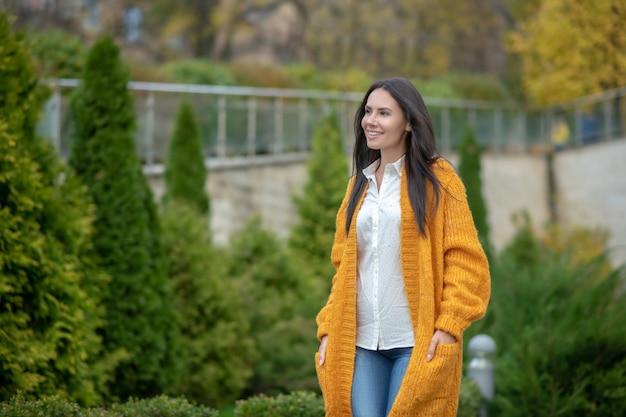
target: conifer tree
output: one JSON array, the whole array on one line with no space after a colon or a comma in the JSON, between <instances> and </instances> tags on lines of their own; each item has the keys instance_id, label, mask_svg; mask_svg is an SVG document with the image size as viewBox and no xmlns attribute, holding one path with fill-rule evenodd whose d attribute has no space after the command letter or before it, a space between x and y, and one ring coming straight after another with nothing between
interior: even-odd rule
<instances>
[{"instance_id":1,"label":"conifer tree","mask_svg":"<svg viewBox=\"0 0 626 417\"><path fill-rule=\"evenodd\" d=\"M9 18L0 12L0 185L0 330L0 402L20 392L27 398L36 398L43 395L60 395L87 405L99 402L106 393L101 384L111 373L106 363L113 363L113 356L102 362L101 341L96 332L101 323L103 312L99 306L99 295L106 284L106 276L95 269L89 255L93 209L81 184L66 168L50 145L35 134L35 127L45 96L36 80L20 34L11 32Z\"/></svg>"},{"instance_id":2,"label":"conifer tree","mask_svg":"<svg viewBox=\"0 0 626 417\"><path fill-rule=\"evenodd\" d=\"M299 389L316 389L314 362L308 359L318 344L315 338L315 322L313 314L303 314L304 302L308 296L302 270L296 266L284 245L272 232L263 228L260 217L252 217L242 229L231 238L227 260L227 275L237 282L244 299L252 336L259 354L252 366L254 373L249 386L249 393L268 393L287 392Z\"/></svg>"},{"instance_id":3,"label":"conifer tree","mask_svg":"<svg viewBox=\"0 0 626 417\"><path fill-rule=\"evenodd\" d=\"M174 304L181 315L183 348L182 357L184 377L176 387L175 393L193 401L213 406L227 405L239 398L252 375L249 365L253 360L256 352L250 332L247 311L235 280L226 274L223 251L212 246L212 236L206 222L206 215L198 212L197 208L181 201L172 201L167 204L161 216L163 226L164 242L169 258L169 276L175 288Z\"/></svg>"},{"instance_id":4,"label":"conifer tree","mask_svg":"<svg viewBox=\"0 0 626 417\"><path fill-rule=\"evenodd\" d=\"M481 160L482 152L478 143L477 143L473 129L467 128L463 141L461 143L459 151L459 174L465 185L467 192L468 201L478 233L480 239L486 251L490 250L489 235L489 227L487 219L487 211L482 192L481 167Z\"/></svg>"},{"instance_id":5,"label":"conifer tree","mask_svg":"<svg viewBox=\"0 0 626 417\"><path fill-rule=\"evenodd\" d=\"M291 232L289 246L302 261L306 262L306 268L317 278L328 284L328 288L323 288L323 292L330 287L330 279L333 274L333 267L330 261L330 251L334 239L336 214L344 196L349 173L347 159L343 144L342 133L338 116L332 113L325 117L314 134L312 145L312 154L307 166L308 180L303 190L303 194L295 199L298 212L298 222Z\"/></svg>"},{"instance_id":6,"label":"conifer tree","mask_svg":"<svg viewBox=\"0 0 626 417\"><path fill-rule=\"evenodd\" d=\"M84 182L96 206L95 232L93 244L101 265L111 276L110 291L105 301L107 312L107 323L103 333L105 347L111 351L123 349L131 356L116 369L115 379L110 383L111 393L123 399L132 396L147 396L169 391L176 380L179 370L179 321L172 304L172 289L166 275L167 261L161 241L159 220L152 194L141 169L134 142L135 121L131 97L126 87L128 76L121 60L118 47L110 36L103 36L97 40L88 53L82 84L75 91L71 103L74 119L74 130L70 163Z\"/></svg>"},{"instance_id":7,"label":"conifer tree","mask_svg":"<svg viewBox=\"0 0 626 417\"><path fill-rule=\"evenodd\" d=\"M183 100L180 104L177 115L167 158L165 175L166 183L166 192L164 196L164 202L180 199L196 207L200 213L207 214L210 208L209 198L204 188L207 177L207 171L205 166L201 143L196 120L191 105L187 100Z\"/></svg>"},{"instance_id":8,"label":"conifer tree","mask_svg":"<svg viewBox=\"0 0 626 417\"><path fill-rule=\"evenodd\" d=\"M209 208L209 199L204 187L207 174L196 122L191 105L184 99L179 106L166 164L166 192L164 196L162 216L165 246L169 260L168 274L174 286L174 303L181 316L183 372L185 376L177 386L175 392L197 402L215 406L225 405L234 400L242 393L252 375L250 368L246 366L255 355L254 344L249 332L250 328L239 289L235 282L226 276L224 262L220 262L220 251L212 246L212 237L206 221Z\"/></svg>"}]
</instances>

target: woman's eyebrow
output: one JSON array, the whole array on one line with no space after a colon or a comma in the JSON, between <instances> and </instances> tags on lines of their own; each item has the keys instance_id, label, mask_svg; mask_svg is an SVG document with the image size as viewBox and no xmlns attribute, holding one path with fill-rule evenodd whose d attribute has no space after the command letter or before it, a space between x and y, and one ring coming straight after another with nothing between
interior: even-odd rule
<instances>
[{"instance_id":1,"label":"woman's eyebrow","mask_svg":"<svg viewBox=\"0 0 626 417\"><path fill-rule=\"evenodd\" d=\"M384 107L379 107L378 110L381 111L381 110L392 111L392 109L388 107L382 106ZM366 109L372 109L372 106L366 105L363 107Z\"/></svg>"}]
</instances>

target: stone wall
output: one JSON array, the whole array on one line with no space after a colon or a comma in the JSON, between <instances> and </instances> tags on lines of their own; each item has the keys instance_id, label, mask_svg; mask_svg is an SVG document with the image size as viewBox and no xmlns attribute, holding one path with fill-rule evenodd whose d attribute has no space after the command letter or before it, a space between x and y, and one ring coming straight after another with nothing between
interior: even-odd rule
<instances>
[{"instance_id":1,"label":"stone wall","mask_svg":"<svg viewBox=\"0 0 626 417\"><path fill-rule=\"evenodd\" d=\"M212 225L216 242L221 244L249 218L255 215L261 216L265 226L273 230L281 237L286 237L296 218L293 195L300 192L306 180L306 155L288 155L271 159L245 159L225 162L209 161L210 172L207 187L212 203ZM564 224L607 228L611 233L610 244L614 251L612 256L616 264L626 263L626 140L619 140L560 152L554 155L553 164L556 196L555 215ZM487 204L492 242L499 248L510 240L516 229L514 217L523 211L528 212L534 224L540 227L551 219L548 159L545 155L525 154L516 155L498 154L483 154L482 166L483 192ZM162 169L147 173L156 198L160 198L164 189ZM457 162L456 155L447 155L453 164Z\"/></svg>"},{"instance_id":2,"label":"stone wall","mask_svg":"<svg viewBox=\"0 0 626 417\"><path fill-rule=\"evenodd\" d=\"M582 225L592 228L603 228L610 232L610 243L614 263L619 264L626 263L626 139L596 144L559 153L555 158L554 163L556 194L556 205L559 222L574 225Z\"/></svg>"}]
</instances>

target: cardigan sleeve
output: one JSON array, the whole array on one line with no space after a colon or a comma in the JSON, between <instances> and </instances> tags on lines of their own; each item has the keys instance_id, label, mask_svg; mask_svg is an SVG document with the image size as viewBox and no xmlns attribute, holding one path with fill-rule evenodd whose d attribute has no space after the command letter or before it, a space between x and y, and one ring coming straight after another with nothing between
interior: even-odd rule
<instances>
[{"instance_id":1,"label":"cardigan sleeve","mask_svg":"<svg viewBox=\"0 0 626 417\"><path fill-rule=\"evenodd\" d=\"M468 203L465 188L459 176L452 170L444 185L444 196L442 201L443 219L443 288L440 312L435 323L435 328L443 330L460 339L463 333L472 322L483 317L486 310L490 294L490 275L488 261L479 239Z\"/></svg>"},{"instance_id":2,"label":"cardigan sleeve","mask_svg":"<svg viewBox=\"0 0 626 417\"><path fill-rule=\"evenodd\" d=\"M348 202L354 178L353 176L349 182L344 198L336 216L335 233L334 241L332 247L330 259L335 268L335 273L332 279L331 291L326 304L317 315L316 322L318 326L317 336L320 341L323 336L327 335L329 330L329 312L333 303L334 299L337 275L339 269L344 248L347 237L346 230L346 214Z\"/></svg>"}]
</instances>

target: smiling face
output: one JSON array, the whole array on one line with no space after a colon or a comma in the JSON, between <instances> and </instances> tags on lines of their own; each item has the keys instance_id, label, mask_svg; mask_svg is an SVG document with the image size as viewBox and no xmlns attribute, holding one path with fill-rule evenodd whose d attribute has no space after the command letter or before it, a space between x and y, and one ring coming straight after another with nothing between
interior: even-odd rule
<instances>
[{"instance_id":1,"label":"smiling face","mask_svg":"<svg viewBox=\"0 0 626 417\"><path fill-rule=\"evenodd\" d=\"M361 120L361 126L364 131L367 142L367 146L371 149L380 150L383 163L394 162L400 158L405 153L407 136L410 129L410 125L403 111L397 102L388 91L382 88L377 88L370 93L365 106L364 116Z\"/></svg>"}]
</instances>

